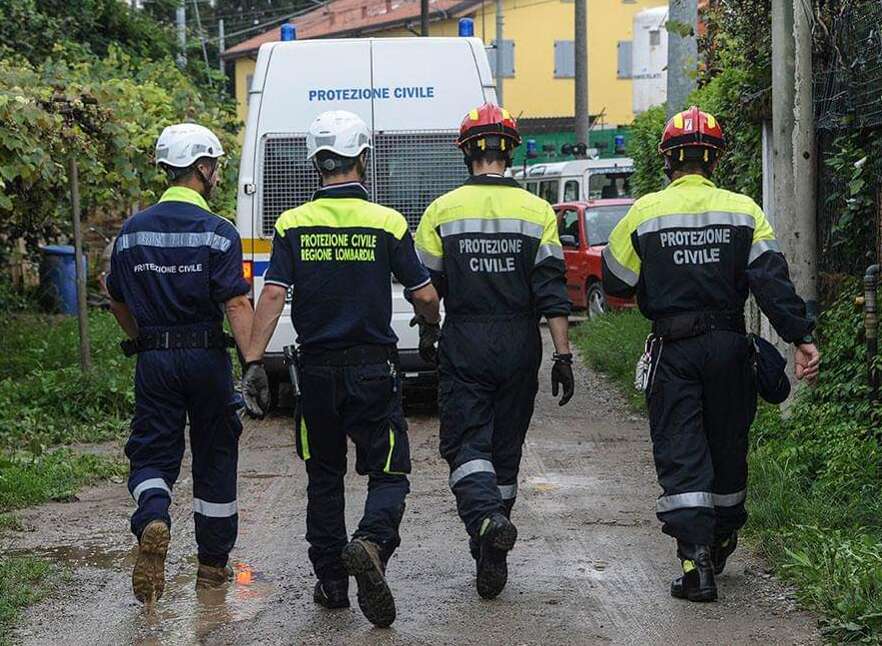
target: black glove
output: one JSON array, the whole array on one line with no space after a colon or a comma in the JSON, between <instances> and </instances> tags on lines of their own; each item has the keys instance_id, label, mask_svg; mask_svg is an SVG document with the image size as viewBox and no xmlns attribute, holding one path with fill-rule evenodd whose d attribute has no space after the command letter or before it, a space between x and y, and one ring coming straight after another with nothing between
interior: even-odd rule
<instances>
[{"instance_id":1,"label":"black glove","mask_svg":"<svg viewBox=\"0 0 882 646\"><path fill-rule=\"evenodd\" d=\"M259 360L246 364L246 369L242 381L242 393L247 414L252 417L262 419L268 411L270 401L269 380L263 365Z\"/></svg>"},{"instance_id":2,"label":"black glove","mask_svg":"<svg viewBox=\"0 0 882 646\"><path fill-rule=\"evenodd\" d=\"M420 315L415 315L410 322L410 327L419 326L419 355L425 361L433 365L437 365L438 358L436 345L440 338L441 328L439 323L430 323L426 321L424 317Z\"/></svg>"},{"instance_id":3,"label":"black glove","mask_svg":"<svg viewBox=\"0 0 882 646\"><path fill-rule=\"evenodd\" d=\"M552 396L557 397L561 385L563 389L562 397L559 402L559 406L563 406L570 400L574 393L574 378L572 368L573 354L559 354L555 353L551 375L552 387Z\"/></svg>"}]
</instances>

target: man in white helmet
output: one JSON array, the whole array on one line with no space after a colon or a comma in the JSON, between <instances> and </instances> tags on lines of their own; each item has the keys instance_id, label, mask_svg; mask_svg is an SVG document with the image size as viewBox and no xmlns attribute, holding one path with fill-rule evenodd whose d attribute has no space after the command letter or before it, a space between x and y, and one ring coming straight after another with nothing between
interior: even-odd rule
<instances>
[{"instance_id":1,"label":"man in white helmet","mask_svg":"<svg viewBox=\"0 0 882 646\"><path fill-rule=\"evenodd\" d=\"M150 604L162 595L164 587L164 563L170 537L169 508L173 486L179 474L185 442L183 433L189 417L193 480L193 505L198 556L197 588L224 584L233 573L226 564L237 535L236 475L240 424L228 348L232 344L222 329L225 311L237 344L244 350L250 335L253 312L247 296L250 286L243 278L241 240L230 222L211 213L206 201L217 184L222 146L212 131L192 123L165 127L156 145L156 163L166 172L171 185L157 203L125 221L111 255L111 270L106 281L113 313L130 339L122 345L127 355L138 354L135 381L135 413L125 451L130 461L129 490L137 505L130 527L140 543L133 574L133 592L140 601Z\"/></svg>"},{"instance_id":2,"label":"man in white helmet","mask_svg":"<svg viewBox=\"0 0 882 646\"><path fill-rule=\"evenodd\" d=\"M243 385L246 406L252 414L263 416L270 396L261 359L284 306L287 290L292 292L291 317L298 334L301 396L294 419L298 453L305 462L308 476L307 539L316 577L314 601L327 608L349 607L348 575L356 577L359 604L366 617L377 626L388 627L395 619L395 602L385 579L385 564L400 542L398 530L403 515L411 466L406 424L402 413L396 349L397 338L391 327L391 273L404 285L417 313L432 323L439 320L438 296L416 254L405 218L394 210L369 202L364 180L371 143L370 131L359 116L342 110L320 114L312 124L307 139L308 157L320 174L322 187L311 201L281 214L277 221L270 264L255 315ZM348 542L344 513L344 475L346 471L347 435L356 445L356 472L370 477L364 515L352 540Z\"/></svg>"}]
</instances>

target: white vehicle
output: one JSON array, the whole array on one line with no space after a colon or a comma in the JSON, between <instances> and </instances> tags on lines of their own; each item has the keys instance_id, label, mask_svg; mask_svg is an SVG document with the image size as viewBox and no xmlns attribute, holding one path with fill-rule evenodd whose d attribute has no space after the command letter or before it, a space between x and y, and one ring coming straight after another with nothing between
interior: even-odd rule
<instances>
[{"instance_id":1,"label":"white vehicle","mask_svg":"<svg viewBox=\"0 0 882 646\"><path fill-rule=\"evenodd\" d=\"M258 299L268 265L275 222L280 213L310 200L319 185L316 171L306 159L306 134L313 119L322 111L342 109L357 113L374 131L366 185L374 201L402 212L414 232L426 207L438 196L463 184L468 173L455 142L463 115L485 102L495 102L495 91L484 45L476 38L371 38L367 39L313 40L268 43L261 47L251 85L238 186L237 223L243 242L246 275L253 278L253 299ZM393 329L398 337L402 373L408 386L435 383L435 371L418 357L418 330L408 326L414 310L404 298L402 285L393 284ZM287 379L282 348L295 342L296 334L290 318L290 306L286 306L265 354L265 364L276 391L279 381Z\"/></svg>"},{"instance_id":2,"label":"white vehicle","mask_svg":"<svg viewBox=\"0 0 882 646\"><path fill-rule=\"evenodd\" d=\"M551 204L584 200L632 198L629 177L634 172L633 159L625 157L604 159L580 159L562 162L544 163L510 169L509 173L527 190L543 198Z\"/></svg>"}]
</instances>

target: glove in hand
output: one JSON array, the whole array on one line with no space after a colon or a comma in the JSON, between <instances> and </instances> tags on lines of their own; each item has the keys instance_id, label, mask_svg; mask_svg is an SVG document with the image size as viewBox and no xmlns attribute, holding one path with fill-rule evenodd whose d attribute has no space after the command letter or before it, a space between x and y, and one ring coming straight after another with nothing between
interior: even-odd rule
<instances>
[{"instance_id":1,"label":"glove in hand","mask_svg":"<svg viewBox=\"0 0 882 646\"><path fill-rule=\"evenodd\" d=\"M419 326L419 353L421 358L431 365L436 366L438 362L437 349L437 344L440 338L441 328L439 323L428 323L423 316L417 315L410 320L410 327Z\"/></svg>"},{"instance_id":2,"label":"glove in hand","mask_svg":"<svg viewBox=\"0 0 882 646\"><path fill-rule=\"evenodd\" d=\"M551 375L552 389L552 396L557 397L562 386L562 395L558 406L563 406L569 402L574 393L574 377L572 369L572 354L555 354Z\"/></svg>"},{"instance_id":3,"label":"glove in hand","mask_svg":"<svg viewBox=\"0 0 882 646\"><path fill-rule=\"evenodd\" d=\"M242 393L247 414L252 417L262 419L268 411L270 402L269 380L263 364L259 362L252 362L246 366L246 370L242 380Z\"/></svg>"}]
</instances>

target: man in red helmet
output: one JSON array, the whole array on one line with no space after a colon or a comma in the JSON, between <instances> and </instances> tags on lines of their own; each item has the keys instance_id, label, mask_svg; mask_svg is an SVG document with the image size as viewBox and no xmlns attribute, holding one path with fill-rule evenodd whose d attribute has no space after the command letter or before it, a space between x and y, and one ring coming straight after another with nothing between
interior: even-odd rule
<instances>
[{"instance_id":1,"label":"man in red helmet","mask_svg":"<svg viewBox=\"0 0 882 646\"><path fill-rule=\"evenodd\" d=\"M548 203L524 190L504 175L521 140L514 117L498 106L486 104L465 116L458 141L471 175L465 185L438 198L427 208L415 236L416 249L446 305L446 317L438 352L440 381L440 451L451 467L449 483L457 499L458 511L471 538L471 552L477 562L477 590L483 598L495 598L507 583L506 557L516 541L517 532L509 517L515 501L522 446L533 411L542 352L539 318L547 317L555 349L551 377L554 397L562 386L561 406L571 399L574 387L568 336L568 316L571 305L566 293L564 262L555 215ZM439 328L420 321L421 353L429 361L435 360L435 344L439 336Z\"/></svg>"},{"instance_id":2,"label":"man in red helmet","mask_svg":"<svg viewBox=\"0 0 882 646\"><path fill-rule=\"evenodd\" d=\"M671 184L665 190L642 197L613 231L603 255L603 284L608 294L624 297L636 295L642 313L653 322L653 333L648 343L649 363L644 373L656 470L663 492L656 504L664 532L676 538L684 573L671 584L671 595L693 601L712 601L718 597L714 574L720 574L736 546L737 532L746 521L747 450L748 432L756 411L756 381L753 344L746 334L743 312L750 291L782 339L795 344L796 377L813 381L818 375L819 355L812 338L813 322L806 314L805 303L795 292L784 256L780 253L773 230L760 208L749 197L716 188L709 178L726 146L722 130L714 117L694 107L671 118L659 146Z\"/></svg>"}]
</instances>

